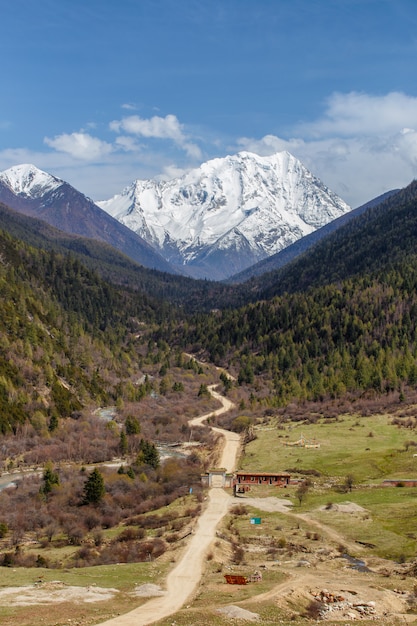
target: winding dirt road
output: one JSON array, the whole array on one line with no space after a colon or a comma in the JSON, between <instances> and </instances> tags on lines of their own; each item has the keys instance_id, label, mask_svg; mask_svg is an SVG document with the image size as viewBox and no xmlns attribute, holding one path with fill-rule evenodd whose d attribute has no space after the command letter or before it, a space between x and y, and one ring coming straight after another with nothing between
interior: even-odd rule
<instances>
[{"instance_id":1,"label":"winding dirt road","mask_svg":"<svg viewBox=\"0 0 417 626\"><path fill-rule=\"evenodd\" d=\"M194 593L199 584L202 575L204 558L215 535L216 528L223 516L227 513L231 500L230 496L221 488L212 487L209 492L207 505L199 519L196 529L177 565L168 575L166 583L166 590L165 595L151 599L141 606L126 614L101 623L100 626L144 626L162 619L178 611ZM212 430L224 436L224 444L219 465L229 472L234 470L240 444L240 438L238 434L218 428ZM234 406L232 402L217 392L212 385L209 389L214 398L221 402L220 408L194 419L189 422L191 426L201 426L210 417L227 412Z\"/></svg>"}]
</instances>

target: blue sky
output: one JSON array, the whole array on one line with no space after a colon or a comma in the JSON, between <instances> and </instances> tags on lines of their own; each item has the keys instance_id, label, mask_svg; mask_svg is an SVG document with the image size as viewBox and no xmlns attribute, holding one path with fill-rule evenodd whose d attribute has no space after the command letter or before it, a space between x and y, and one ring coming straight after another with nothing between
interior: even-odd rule
<instances>
[{"instance_id":1,"label":"blue sky","mask_svg":"<svg viewBox=\"0 0 417 626\"><path fill-rule=\"evenodd\" d=\"M62 178L95 200L107 199L137 178L171 178L211 158L246 150L265 155L287 149L353 207L389 189L406 185L417 176L417 2L413 0L36 0L3 0L1 23L0 171L19 163L30 163Z\"/></svg>"}]
</instances>

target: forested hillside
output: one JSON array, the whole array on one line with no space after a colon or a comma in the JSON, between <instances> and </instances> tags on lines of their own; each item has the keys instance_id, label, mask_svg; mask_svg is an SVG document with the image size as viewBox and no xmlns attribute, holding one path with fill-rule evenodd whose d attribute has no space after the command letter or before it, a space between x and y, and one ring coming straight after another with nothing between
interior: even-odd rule
<instances>
[{"instance_id":1,"label":"forested hillside","mask_svg":"<svg viewBox=\"0 0 417 626\"><path fill-rule=\"evenodd\" d=\"M371 272L389 269L395 263L406 259L415 252L417 240L417 181L413 181L409 186L358 216L323 239L311 249L281 269L249 281L244 287L257 299L269 298L288 292L303 291L310 287L333 283L351 277Z\"/></svg>"},{"instance_id":2,"label":"forested hillside","mask_svg":"<svg viewBox=\"0 0 417 626\"><path fill-rule=\"evenodd\" d=\"M53 416L66 417L88 402L107 402L115 396L115 389L128 375L129 355L135 354L128 340L143 321L150 322L163 314L163 307L156 308L155 302L141 295L118 291L82 265L77 259L28 247L4 233L0 233L0 291L2 296L0 310L0 432L16 431L17 426L36 414L49 421Z\"/></svg>"},{"instance_id":3,"label":"forested hillside","mask_svg":"<svg viewBox=\"0 0 417 626\"><path fill-rule=\"evenodd\" d=\"M17 240L27 243L30 247L53 251L64 256L68 254L108 282L128 288L142 296L147 293L146 299L160 302L153 308L165 315L162 301L169 302L179 307L183 307L186 312L202 310L209 310L213 308L234 305L238 301L243 302L246 294L237 294L234 288L207 280L196 280L146 268L136 263L114 248L104 242L66 233L57 229L43 221L17 212L0 203L0 228Z\"/></svg>"},{"instance_id":4,"label":"forested hillside","mask_svg":"<svg viewBox=\"0 0 417 626\"><path fill-rule=\"evenodd\" d=\"M88 402L109 403L123 396L123 386L131 375L130 363L137 358L137 339L163 342L168 351L182 349L205 355L214 363L230 366L238 373L238 383L259 388L267 404L280 405L296 400L333 398L372 389L374 393L402 392L417 383L417 349L415 323L417 312L417 257L414 252L417 229L417 182L350 223L283 270L265 277L265 289L260 282L234 288L167 276L146 270L142 288L132 286L133 266L127 265L127 278L118 264L118 287L104 281L95 271L86 268L76 253L69 253L65 246L78 248L96 267L102 251L97 243L70 237L60 252L42 250L42 242L52 247L53 236L38 221L32 234L36 248L3 233L0 240L2 293L5 297L0 308L1 340L1 431L8 432L38 411L49 421L52 415L66 416ZM177 307L153 296L152 277L156 279L155 291L161 295L165 278L167 295L178 289L177 301L191 305ZM252 299L260 292L264 298L240 308L224 304ZM14 223L15 235L24 231L24 215ZM286 293L271 298L266 296L285 289ZM216 311L205 314L208 305ZM200 312L193 313L201 300Z\"/></svg>"},{"instance_id":5,"label":"forested hillside","mask_svg":"<svg viewBox=\"0 0 417 626\"><path fill-rule=\"evenodd\" d=\"M413 250L415 201L406 199L394 210L378 210L338 239L338 244L321 242L310 262L312 287L297 278L296 264L287 270L288 292L240 306L225 306L222 292L232 301L250 301L258 293L252 285L217 288L185 279L165 280L169 291L183 284L185 289L176 297L181 307L152 295L152 276L161 295L164 275L144 272L146 289L132 284L133 266L113 284L94 269L104 249L83 240L68 238L68 247L54 244L51 232L42 244L43 226L24 237L34 236L33 245L0 230L0 461L2 470L43 468L42 475L35 472L16 489L3 489L0 500L3 547L0 564L10 567L78 567L154 559L190 532L202 498L201 472L217 463L215 435L205 428L190 428L189 420L198 415L210 415L210 423L242 433L242 462L251 465L256 457L249 448L265 435L281 447L286 423L290 432L300 422L308 427L320 420L329 429L347 413L351 424L386 407L393 408L391 428L414 429L417 380L417 253ZM235 406L224 415L214 416L216 405L207 388L215 383ZM194 443L193 452L161 462L160 447ZM299 477L321 474L316 467L305 467L297 457L285 469ZM45 550L9 550L30 538L39 537ZM68 551L63 560L47 550L58 545ZM389 448L379 458L380 467L393 453ZM175 501L182 515L165 509ZM413 439L404 439L403 451L416 444ZM104 464L90 472L85 466L89 464ZM325 481L336 480L333 467ZM390 474L384 465L377 477ZM224 366L232 377L212 366ZM92 254L88 268L81 260ZM115 257L119 272L124 262ZM187 297L194 303L187 311ZM206 307L218 298L218 306ZM163 507L161 516L152 512Z\"/></svg>"},{"instance_id":6,"label":"forested hillside","mask_svg":"<svg viewBox=\"0 0 417 626\"><path fill-rule=\"evenodd\" d=\"M231 366L237 370L239 383L261 388L263 382L264 394L271 405L283 406L288 402L307 399L320 400L371 390L375 393L385 394L396 389L404 393L407 387L417 385L417 255L411 255L406 259L383 271L365 274L329 285L308 290L304 293L287 294L238 309L196 316L192 319L186 333L176 331L176 339L194 351L205 354L217 364ZM165 340L173 342L174 338L168 334L161 333Z\"/></svg>"},{"instance_id":7,"label":"forested hillside","mask_svg":"<svg viewBox=\"0 0 417 626\"><path fill-rule=\"evenodd\" d=\"M167 543L160 539L145 537L145 530L123 534L110 544L102 542L100 530L114 527L127 521L145 527L148 522L142 514L167 505L185 495L191 487L196 497L201 491L200 473L214 446L209 432L199 428L193 435L193 442L201 446L200 454L180 455L161 464L158 446L191 439L187 420L211 409L212 401L206 385L218 380L193 360L173 350L164 341L154 342L151 335L163 320L178 325L178 311L139 291L112 285L87 268L73 255L32 247L0 230L0 473L30 468L26 479L17 483L19 487L1 490L0 566L62 567L55 557L33 555L22 550L8 551L8 545L19 546L26 541L29 533L48 537L47 547L56 535L69 546L80 546L94 527L99 540L94 550L72 553L68 561L68 567L148 560L150 553L154 559L165 551ZM199 509L186 506L180 522L176 515L156 516L152 528L176 520L177 531L191 522ZM116 461L117 466L86 471L87 464L102 464ZM41 475L35 471L41 467L45 468Z\"/></svg>"}]
</instances>

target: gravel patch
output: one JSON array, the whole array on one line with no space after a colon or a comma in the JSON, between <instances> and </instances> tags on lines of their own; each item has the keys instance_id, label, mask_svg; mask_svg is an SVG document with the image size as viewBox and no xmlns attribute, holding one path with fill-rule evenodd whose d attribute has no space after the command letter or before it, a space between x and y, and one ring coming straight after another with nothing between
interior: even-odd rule
<instances>
[{"instance_id":1,"label":"gravel patch","mask_svg":"<svg viewBox=\"0 0 417 626\"><path fill-rule=\"evenodd\" d=\"M217 609L217 612L222 614L231 619L241 619L251 621L255 621L259 619L259 614L251 612L247 610L241 608L235 605L231 605Z\"/></svg>"},{"instance_id":2,"label":"gravel patch","mask_svg":"<svg viewBox=\"0 0 417 626\"><path fill-rule=\"evenodd\" d=\"M118 593L118 589L106 588L102 588L94 586L85 587L69 586L59 581L43 583L28 586L18 587L9 587L0 590L0 605L18 606L47 605L72 601L90 603L99 602L111 599Z\"/></svg>"},{"instance_id":3,"label":"gravel patch","mask_svg":"<svg viewBox=\"0 0 417 626\"><path fill-rule=\"evenodd\" d=\"M131 595L138 597L153 597L162 596L166 593L157 585L153 584L145 584L138 586L134 590Z\"/></svg>"}]
</instances>

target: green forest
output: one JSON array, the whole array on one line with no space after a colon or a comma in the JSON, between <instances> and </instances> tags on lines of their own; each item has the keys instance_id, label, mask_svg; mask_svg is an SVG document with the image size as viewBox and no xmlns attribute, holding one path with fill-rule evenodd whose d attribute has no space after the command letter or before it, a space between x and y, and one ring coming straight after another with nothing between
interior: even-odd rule
<instances>
[{"instance_id":1,"label":"green forest","mask_svg":"<svg viewBox=\"0 0 417 626\"><path fill-rule=\"evenodd\" d=\"M91 246L89 268L75 251L51 245L57 240L43 232L42 241L51 241L48 247L35 237L31 244L14 236L23 231L20 217L10 221L14 235L3 230L0 236L0 283L2 298L0 310L0 432L16 432L17 425L42 414L47 422L71 415L88 404L105 405L132 397L131 377L134 368L159 359L165 370L180 351L192 353L235 372L239 385L251 388L268 405L281 407L290 402L321 401L371 391L382 396L396 391L403 400L417 382L416 316L417 312L417 258L415 247L417 231L417 182L338 230L287 266L265 276L262 289L252 281L244 285L222 285L170 276L141 268L147 279L139 285L130 272L115 284L99 271L102 250L94 256ZM135 389L134 397L152 392L150 384Z\"/></svg>"},{"instance_id":2,"label":"green forest","mask_svg":"<svg viewBox=\"0 0 417 626\"><path fill-rule=\"evenodd\" d=\"M207 508L207 491L201 478L219 463L219 427L239 433L240 454L236 467L250 471L286 471L292 476L284 498L295 508L288 513L257 510L240 499L224 518L205 567L216 602L224 589L223 570L258 566L260 546L265 564L265 592L285 576L270 565L279 561L314 559L318 569L329 557L332 567L360 544L370 557L405 565L399 574L411 590L415 551L415 487L387 490L383 480L413 475L417 394L417 187L416 183L346 224L284 267L242 284L224 284L190 279L140 267L102 243L70 236L0 206L0 467L3 487L11 476L21 476L11 487L0 489L0 569L32 583L35 574L55 581L56 573L79 584L79 571L95 584L97 573L106 573L108 586L119 588L126 612L138 604L130 594L139 570L142 581L161 581ZM275 500L277 486L254 485L249 496ZM266 540L262 546L248 524L253 515L261 515ZM347 496L356 507L348 523L338 520L337 507L345 505ZM228 408L220 413L212 388L223 395ZM302 601L301 616L316 615L315 606ZM202 415L214 429L190 425ZM104 619L115 613L103 603L99 611ZM267 610L283 616L271 600ZM93 606L85 620L98 620ZM45 622L56 623L55 612L48 616Z\"/></svg>"}]
</instances>

